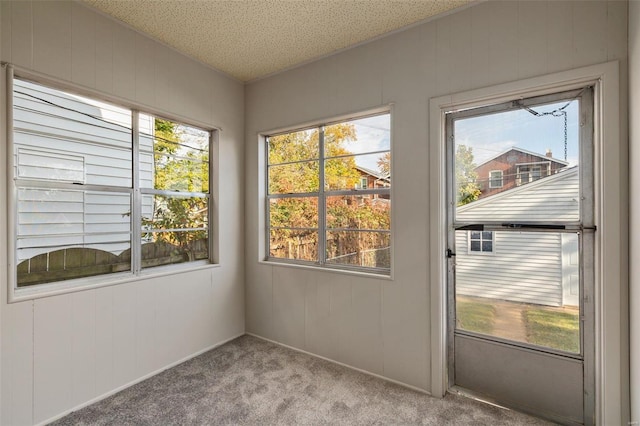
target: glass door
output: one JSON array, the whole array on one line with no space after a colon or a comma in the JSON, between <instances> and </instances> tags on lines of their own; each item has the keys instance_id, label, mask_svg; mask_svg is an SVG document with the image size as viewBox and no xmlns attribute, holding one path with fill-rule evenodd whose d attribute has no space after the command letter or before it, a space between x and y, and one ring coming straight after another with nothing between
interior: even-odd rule
<instances>
[{"instance_id":1,"label":"glass door","mask_svg":"<svg viewBox=\"0 0 640 426\"><path fill-rule=\"evenodd\" d=\"M450 385L493 401L565 423L591 423L593 419L593 270L593 157L593 88L587 88L450 113L446 118L449 174L449 321Z\"/></svg>"}]
</instances>

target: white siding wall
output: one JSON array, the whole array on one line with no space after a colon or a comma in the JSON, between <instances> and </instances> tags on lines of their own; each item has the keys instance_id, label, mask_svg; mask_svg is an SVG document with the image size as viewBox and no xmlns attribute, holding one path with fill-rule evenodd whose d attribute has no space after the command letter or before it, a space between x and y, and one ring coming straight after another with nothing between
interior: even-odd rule
<instances>
[{"instance_id":1,"label":"white siding wall","mask_svg":"<svg viewBox=\"0 0 640 426\"><path fill-rule=\"evenodd\" d=\"M25 425L43 422L185 358L244 332L243 203L244 168L243 164L244 94L243 85L123 26L74 1L45 2L35 1L1 1L0 6L0 58L15 65L101 92L171 116L186 117L224 129L220 134L219 153L221 160L215 174L222 177L219 196L220 242L219 267L158 278L143 279L125 284L16 303L8 304L6 273L0 275L0 425ZM0 78L0 128L6 129L4 70ZM0 201L6 198L6 163L0 160ZM99 198L86 205L89 211L108 208ZM0 132L0 158L7 158L5 132ZM0 264L7 264L6 244L0 244ZM6 220L0 220L0 241L7 238ZM100 174L100 169L86 164L87 170Z\"/></svg>"},{"instance_id":2,"label":"white siding wall","mask_svg":"<svg viewBox=\"0 0 640 426\"><path fill-rule=\"evenodd\" d=\"M437 362L432 366L431 347L429 262L438 254L430 252L429 220L437 207L430 205L430 173L429 132L428 113L429 98L612 60L626 60L626 2L610 1L490 1L335 55L250 84L246 91L246 243L246 289L247 331L430 391L432 387L430 368L439 369ZM261 179L264 169L259 154L257 133L379 106L393 101L393 166L394 280L353 276L325 271L297 269L260 263L263 233ZM604 425L626 423L624 407L619 406L629 380L614 359L605 369L607 375ZM609 215L619 215L623 206L615 191L626 182L625 171L617 167L619 156L626 157L618 141L607 141L606 162L615 166L604 171L608 183L605 204ZM609 315L615 316L623 301L615 291L607 296ZM611 344L618 349L622 330L614 320ZM623 221L615 220L620 229L610 229L611 239L628 233ZM606 269L620 270L625 261L618 259ZM620 115L627 115L623 103ZM617 243L624 254L624 242Z\"/></svg>"},{"instance_id":3,"label":"white siding wall","mask_svg":"<svg viewBox=\"0 0 640 426\"><path fill-rule=\"evenodd\" d=\"M456 231L456 294L492 298L554 306L562 306L562 248L561 235L557 233L550 234L515 232L494 232L494 253L484 253L470 252L468 248L468 231Z\"/></svg>"}]
</instances>

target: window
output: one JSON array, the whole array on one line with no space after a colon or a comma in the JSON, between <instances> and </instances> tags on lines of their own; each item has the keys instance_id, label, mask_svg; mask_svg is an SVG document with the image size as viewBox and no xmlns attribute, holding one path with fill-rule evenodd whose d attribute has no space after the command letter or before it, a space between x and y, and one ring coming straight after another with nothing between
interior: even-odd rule
<instances>
[{"instance_id":1,"label":"window","mask_svg":"<svg viewBox=\"0 0 640 426\"><path fill-rule=\"evenodd\" d=\"M15 225L15 288L116 273L136 274L145 269L158 266L197 261L207 262L210 258L210 156L211 132L20 79L13 79L13 154L9 160L14 172L14 200L12 207Z\"/></svg>"},{"instance_id":2,"label":"window","mask_svg":"<svg viewBox=\"0 0 640 426\"><path fill-rule=\"evenodd\" d=\"M386 113L266 137L267 176L267 259L317 265L325 267L353 269L383 274L389 274L391 261L391 193L390 114ZM368 178L360 173L366 170L387 184L369 188L367 184Z\"/></svg>"},{"instance_id":3,"label":"window","mask_svg":"<svg viewBox=\"0 0 640 426\"><path fill-rule=\"evenodd\" d=\"M516 181L517 185L521 185L538 180L543 177L550 175L550 163L546 162L545 163L517 165L517 177Z\"/></svg>"},{"instance_id":4,"label":"window","mask_svg":"<svg viewBox=\"0 0 640 426\"><path fill-rule=\"evenodd\" d=\"M469 231L469 251L472 253L492 253L494 250L494 233L491 231Z\"/></svg>"},{"instance_id":5,"label":"window","mask_svg":"<svg viewBox=\"0 0 640 426\"><path fill-rule=\"evenodd\" d=\"M489 176L489 188L501 188L503 185L503 171L499 170L494 170L496 171L490 171Z\"/></svg>"}]
</instances>

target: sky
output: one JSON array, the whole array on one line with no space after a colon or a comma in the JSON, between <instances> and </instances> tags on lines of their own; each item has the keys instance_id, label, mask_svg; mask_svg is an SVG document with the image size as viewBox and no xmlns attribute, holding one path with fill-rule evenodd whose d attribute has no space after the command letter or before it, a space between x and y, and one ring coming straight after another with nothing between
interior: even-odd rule
<instances>
[{"instance_id":1,"label":"sky","mask_svg":"<svg viewBox=\"0 0 640 426\"><path fill-rule=\"evenodd\" d=\"M550 149L554 158L564 160L564 120L562 116L536 116L523 109L478 117L456 120L454 129L456 146L462 144L469 146L473 149L474 159L476 166L513 147L517 147L543 155ZM578 164L578 131L579 127L578 114L579 108L578 101L574 100L564 109L567 113L567 161L573 166ZM542 106L532 107L533 110L541 113L553 111L566 105L567 101Z\"/></svg>"},{"instance_id":2,"label":"sky","mask_svg":"<svg viewBox=\"0 0 640 426\"><path fill-rule=\"evenodd\" d=\"M390 149L390 114L384 114L351 121L349 122L355 126L357 141L349 141L344 143L344 147L348 150L356 154L370 152L381 151ZM370 154L356 157L356 165L367 168L371 170L378 171L377 161L384 154Z\"/></svg>"}]
</instances>

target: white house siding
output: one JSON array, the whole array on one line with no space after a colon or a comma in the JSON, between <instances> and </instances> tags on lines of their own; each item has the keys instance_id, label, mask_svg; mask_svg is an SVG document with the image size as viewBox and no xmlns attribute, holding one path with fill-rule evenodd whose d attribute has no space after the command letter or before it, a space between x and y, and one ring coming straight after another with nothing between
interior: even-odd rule
<instances>
[{"instance_id":1,"label":"white house siding","mask_svg":"<svg viewBox=\"0 0 640 426\"><path fill-rule=\"evenodd\" d=\"M65 190L46 188L18 188L18 262L60 248L80 246L108 251L117 255L130 247L130 195L126 190L132 186L132 161L131 112L126 109L62 92L16 79L14 83L14 155L18 178L39 181L78 183L78 190ZM141 185L153 185L153 173L152 138L143 135L140 139ZM82 190L84 184L123 187L123 192L99 192ZM143 114L140 118L140 133L152 135L153 118ZM143 205L143 214L149 215L153 200L147 197ZM99 117L95 119L83 114Z\"/></svg>"},{"instance_id":2,"label":"white house siding","mask_svg":"<svg viewBox=\"0 0 640 426\"><path fill-rule=\"evenodd\" d=\"M456 231L456 294L554 306L562 306L562 264L561 233L508 232L494 232L494 253L480 253L470 252L468 248L469 231Z\"/></svg>"},{"instance_id":3,"label":"white house siding","mask_svg":"<svg viewBox=\"0 0 640 426\"><path fill-rule=\"evenodd\" d=\"M456 217L459 222L529 222L547 222L551 221L574 222L579 221L579 182L578 167L563 171L557 174L481 200L466 205L457 209Z\"/></svg>"},{"instance_id":4,"label":"white house siding","mask_svg":"<svg viewBox=\"0 0 640 426\"><path fill-rule=\"evenodd\" d=\"M456 288L458 294L556 306L563 305L562 235L558 233L522 232L494 232L494 253L476 253L468 251L468 231L456 231ZM458 208L456 215L458 221L466 223L479 222L575 222L579 221L579 180L578 167L565 171Z\"/></svg>"}]
</instances>

